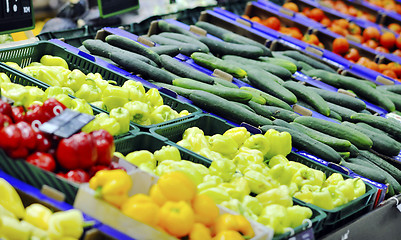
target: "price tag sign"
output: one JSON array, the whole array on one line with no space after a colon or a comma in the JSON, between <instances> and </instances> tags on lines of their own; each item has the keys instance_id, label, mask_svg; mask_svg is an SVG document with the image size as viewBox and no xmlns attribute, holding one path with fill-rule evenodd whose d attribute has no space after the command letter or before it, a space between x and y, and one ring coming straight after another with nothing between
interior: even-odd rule
<instances>
[{"instance_id":1,"label":"price tag sign","mask_svg":"<svg viewBox=\"0 0 401 240\"><path fill-rule=\"evenodd\" d=\"M32 0L0 0L0 34L10 33L29 30L34 28L34 16L33 11Z\"/></svg>"},{"instance_id":2,"label":"price tag sign","mask_svg":"<svg viewBox=\"0 0 401 240\"><path fill-rule=\"evenodd\" d=\"M139 0L98 0L99 11L101 17L105 18L120 14L134 10L139 8Z\"/></svg>"}]
</instances>

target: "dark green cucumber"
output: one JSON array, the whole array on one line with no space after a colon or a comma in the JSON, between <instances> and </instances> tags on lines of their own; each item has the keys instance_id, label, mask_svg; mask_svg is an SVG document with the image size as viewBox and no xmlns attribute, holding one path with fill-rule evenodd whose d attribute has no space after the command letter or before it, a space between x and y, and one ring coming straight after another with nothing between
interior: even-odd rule
<instances>
[{"instance_id":1,"label":"dark green cucumber","mask_svg":"<svg viewBox=\"0 0 401 240\"><path fill-rule=\"evenodd\" d=\"M313 69L307 69L305 68L301 71L305 74L311 77L317 78L321 80L321 81L334 87L340 88L341 86L339 82L339 79L338 74L333 73L325 70L320 69L316 69L312 68Z\"/></svg>"},{"instance_id":2,"label":"dark green cucumber","mask_svg":"<svg viewBox=\"0 0 401 240\"><path fill-rule=\"evenodd\" d=\"M290 105L289 105L285 102L275 97L260 90L255 88L249 87L242 87L239 89L241 89L249 91L254 92L261 95L266 101L266 105L270 106L274 106L279 107L290 111L294 111L293 110Z\"/></svg>"},{"instance_id":3,"label":"dark green cucumber","mask_svg":"<svg viewBox=\"0 0 401 240\"><path fill-rule=\"evenodd\" d=\"M365 109L364 110L357 112L359 113L363 113L371 115L373 114L369 111Z\"/></svg>"},{"instance_id":4,"label":"dark green cucumber","mask_svg":"<svg viewBox=\"0 0 401 240\"><path fill-rule=\"evenodd\" d=\"M105 39L107 43L125 50L140 54L150 59L156 63L156 64L160 65L160 56L156 53L150 48L143 45L135 41L125 37L118 35L108 35Z\"/></svg>"},{"instance_id":5,"label":"dark green cucumber","mask_svg":"<svg viewBox=\"0 0 401 240\"><path fill-rule=\"evenodd\" d=\"M297 68L297 72L298 71L302 70L303 66L299 64L299 61L293 59L287 56L286 56L279 52L272 52L273 57L276 58L285 60L290 62L296 65Z\"/></svg>"},{"instance_id":6,"label":"dark green cucumber","mask_svg":"<svg viewBox=\"0 0 401 240\"><path fill-rule=\"evenodd\" d=\"M383 175L381 171L379 171L376 169L371 168L364 165L354 164L356 163L350 163L342 160L341 165L348 168L355 173L359 175L367 178L376 182L384 184L386 183L386 179L385 175Z\"/></svg>"},{"instance_id":7,"label":"dark green cucumber","mask_svg":"<svg viewBox=\"0 0 401 240\"><path fill-rule=\"evenodd\" d=\"M173 57L179 54L180 52L178 46L172 45L159 45L161 46L156 46L151 48L153 51L160 55L168 55Z\"/></svg>"},{"instance_id":8,"label":"dark green cucumber","mask_svg":"<svg viewBox=\"0 0 401 240\"><path fill-rule=\"evenodd\" d=\"M222 59L231 61L246 65L254 66L258 66L264 70L269 72L275 75L283 80L287 80L292 78L292 73L288 70L287 69L280 66L265 62L255 60L233 55L226 55L222 57Z\"/></svg>"},{"instance_id":9,"label":"dark green cucumber","mask_svg":"<svg viewBox=\"0 0 401 240\"><path fill-rule=\"evenodd\" d=\"M391 121L385 118L377 116L360 113L358 113L352 116L351 117L352 121L355 122L363 122L368 124L369 125L379 129L389 134L395 139L399 141L401 141L401 123Z\"/></svg>"},{"instance_id":10,"label":"dark green cucumber","mask_svg":"<svg viewBox=\"0 0 401 240\"><path fill-rule=\"evenodd\" d=\"M327 102L318 94L312 90L303 85L293 81L288 81L283 84L283 86L289 90L293 93L294 93L297 98L297 99L301 99L305 101L305 102L309 104L320 113L326 116L330 116L330 109L328 106Z\"/></svg>"},{"instance_id":11,"label":"dark green cucumber","mask_svg":"<svg viewBox=\"0 0 401 240\"><path fill-rule=\"evenodd\" d=\"M199 37L198 40L207 45L210 51L214 54L222 56L225 55L236 55L244 57L253 58L257 58L264 55L264 52L262 48L256 46L240 44L221 41L213 39L206 37Z\"/></svg>"},{"instance_id":12,"label":"dark green cucumber","mask_svg":"<svg viewBox=\"0 0 401 240\"><path fill-rule=\"evenodd\" d=\"M214 79L215 84L222 85L226 87L233 88L234 88L238 89L239 87L232 82L216 77L212 77L213 81Z\"/></svg>"},{"instance_id":13,"label":"dark green cucumber","mask_svg":"<svg viewBox=\"0 0 401 240\"><path fill-rule=\"evenodd\" d=\"M157 82L153 82L153 84L157 85L157 86L165 88L171 90L184 97L189 98L189 95L195 90L180 87L164 83Z\"/></svg>"},{"instance_id":14,"label":"dark green cucumber","mask_svg":"<svg viewBox=\"0 0 401 240\"><path fill-rule=\"evenodd\" d=\"M372 103L382 107L388 111L391 112L395 110L395 106L393 102L387 97L385 95L378 91L374 88L367 84L362 84L362 82L355 81L355 78L338 75L339 76L338 81L342 88L346 89L351 90L356 93L359 97L368 101Z\"/></svg>"},{"instance_id":15,"label":"dark green cucumber","mask_svg":"<svg viewBox=\"0 0 401 240\"><path fill-rule=\"evenodd\" d=\"M287 56L299 61L302 61L310 65L315 68L322 69L334 73L335 71L331 68L325 64L322 63L316 60L301 53L297 51L288 50L283 52L283 55Z\"/></svg>"},{"instance_id":16,"label":"dark green cucumber","mask_svg":"<svg viewBox=\"0 0 401 240\"><path fill-rule=\"evenodd\" d=\"M238 123L246 122L256 127L272 124L272 121L266 118L244 108L239 108L237 104L231 101L225 99L213 94L203 91L198 90L194 90L194 92L190 94L190 100L196 105L204 110L218 115L228 120Z\"/></svg>"},{"instance_id":17,"label":"dark green cucumber","mask_svg":"<svg viewBox=\"0 0 401 240\"><path fill-rule=\"evenodd\" d=\"M300 131L306 134L310 137L331 147L335 150L337 151L344 152L348 152L350 147L351 147L351 143L347 140L337 138L318 131L311 128L305 126L296 122L289 123L296 128Z\"/></svg>"},{"instance_id":18,"label":"dark green cucumber","mask_svg":"<svg viewBox=\"0 0 401 240\"><path fill-rule=\"evenodd\" d=\"M259 94L255 92L243 89L241 89L239 90L245 91L253 95L252 99L249 101L252 101L258 104L265 105L266 103L265 97L264 99L260 94Z\"/></svg>"},{"instance_id":19,"label":"dark green cucumber","mask_svg":"<svg viewBox=\"0 0 401 240\"><path fill-rule=\"evenodd\" d=\"M389 156L395 156L399 154L401 150L401 149L398 144L394 145L390 144L394 140L387 136L382 134L377 134L376 132L368 130L368 129L359 125L348 122L343 122L342 125L350 127L355 129L363 133L369 137L372 140L373 144L372 149L384 155Z\"/></svg>"},{"instance_id":20,"label":"dark green cucumber","mask_svg":"<svg viewBox=\"0 0 401 240\"><path fill-rule=\"evenodd\" d=\"M325 90L312 87L307 87L312 89L317 93L324 99L329 102L348 108L358 112L363 110L366 109L366 103L361 100L354 97L352 97L342 93Z\"/></svg>"},{"instance_id":21,"label":"dark green cucumber","mask_svg":"<svg viewBox=\"0 0 401 240\"><path fill-rule=\"evenodd\" d=\"M182 34L170 32L164 32L159 34L160 36L168 38L182 42L191 44L199 46L202 52L208 53L209 52L209 48L203 43L196 39L197 38L187 36Z\"/></svg>"},{"instance_id":22,"label":"dark green cucumber","mask_svg":"<svg viewBox=\"0 0 401 240\"><path fill-rule=\"evenodd\" d=\"M330 110L330 115L328 117L334 120L341 122L342 120L342 118L337 112ZM306 109L317 111L316 109L315 109L310 105L301 100L298 99L297 103L296 104L303 107L308 108Z\"/></svg>"},{"instance_id":23,"label":"dark green cucumber","mask_svg":"<svg viewBox=\"0 0 401 240\"><path fill-rule=\"evenodd\" d=\"M380 89L378 89L376 90L383 94L391 100L394 104L397 110L401 110L401 95L397 93L392 92Z\"/></svg>"},{"instance_id":24,"label":"dark green cucumber","mask_svg":"<svg viewBox=\"0 0 401 240\"><path fill-rule=\"evenodd\" d=\"M356 123L357 126L362 127L370 131L375 133L376 135L380 135L383 139L383 137L387 137L388 138L384 141L386 142L390 145L392 145L396 147L401 149L401 143L400 143L393 138L390 134L382 130L372 126L366 123L362 122L360 122Z\"/></svg>"},{"instance_id":25,"label":"dark green cucumber","mask_svg":"<svg viewBox=\"0 0 401 240\"><path fill-rule=\"evenodd\" d=\"M247 102L252 99L253 95L251 93L238 89L229 88L222 86L212 85L197 81L192 79L186 78L179 78L173 80L173 85L176 86L184 88L196 90L200 90L215 94L216 95L231 101L243 102Z\"/></svg>"},{"instance_id":26,"label":"dark green cucumber","mask_svg":"<svg viewBox=\"0 0 401 240\"><path fill-rule=\"evenodd\" d=\"M207 22L200 21L196 23L195 24L195 25L205 30L210 34L215 36L227 42L250 45L259 47L263 50L264 54L262 55L267 56L272 56L271 50L262 44L251 39L240 35L233 32L209 23Z\"/></svg>"},{"instance_id":27,"label":"dark green cucumber","mask_svg":"<svg viewBox=\"0 0 401 240\"><path fill-rule=\"evenodd\" d=\"M300 131L294 126L288 122L281 119L276 119L274 120L273 121L273 125L275 125L287 128L293 129L294 131L298 131L302 133L304 132Z\"/></svg>"},{"instance_id":28,"label":"dark green cucumber","mask_svg":"<svg viewBox=\"0 0 401 240\"><path fill-rule=\"evenodd\" d=\"M247 74L248 74L248 78L252 86L261 90L280 99L288 104L295 104L297 101L297 97L290 91L272 79L263 77L266 72L266 71L260 69L256 67L249 66L245 66Z\"/></svg>"},{"instance_id":29,"label":"dark green cucumber","mask_svg":"<svg viewBox=\"0 0 401 240\"><path fill-rule=\"evenodd\" d=\"M263 106L263 105L250 101L248 102L248 106L252 108L256 113L264 117L274 120L273 112Z\"/></svg>"},{"instance_id":30,"label":"dark green cucumber","mask_svg":"<svg viewBox=\"0 0 401 240\"><path fill-rule=\"evenodd\" d=\"M262 115L264 111L265 112L269 112L271 113L273 118L278 118L284 120L288 122L291 122L296 118L300 116L296 113L292 111L288 111L288 110L277 107L262 105L258 105L255 103L249 102L248 105L254 109L257 113Z\"/></svg>"},{"instance_id":31,"label":"dark green cucumber","mask_svg":"<svg viewBox=\"0 0 401 240\"><path fill-rule=\"evenodd\" d=\"M116 54L120 53L121 55L125 55L129 58L134 58L141 61L156 67L157 66L158 66L155 62L148 58L142 55L128 51L122 49L117 47L115 47L107 43L100 40L96 40L88 39L83 42L83 44L88 51L90 51L91 54L98 55L102 57L109 58L110 60L110 55L112 54Z\"/></svg>"},{"instance_id":32,"label":"dark green cucumber","mask_svg":"<svg viewBox=\"0 0 401 240\"><path fill-rule=\"evenodd\" d=\"M98 58L109 63L113 65L118 65L112 61L107 57L108 58L92 53L83 45L79 46L81 47L78 47L79 50L86 53L93 55L93 56ZM156 67L156 64L155 65Z\"/></svg>"},{"instance_id":33,"label":"dark green cucumber","mask_svg":"<svg viewBox=\"0 0 401 240\"><path fill-rule=\"evenodd\" d=\"M304 150L314 155L323 159L323 160L335 163L340 163L342 159L340 155L331 147L312 138L303 133L296 131L292 129L274 125L267 125L260 128L264 132L270 129L274 129L281 132L289 132L292 138L292 142L293 146L300 150Z\"/></svg>"},{"instance_id":34,"label":"dark green cucumber","mask_svg":"<svg viewBox=\"0 0 401 240\"><path fill-rule=\"evenodd\" d=\"M351 116L358 113L352 110L335 104L329 102L327 103L331 111L335 111L336 112L341 116L342 120L349 121L351 121Z\"/></svg>"},{"instance_id":35,"label":"dark green cucumber","mask_svg":"<svg viewBox=\"0 0 401 240\"><path fill-rule=\"evenodd\" d=\"M349 149L350 153L350 157L357 157L359 154L359 149L354 145L352 143Z\"/></svg>"},{"instance_id":36,"label":"dark green cucumber","mask_svg":"<svg viewBox=\"0 0 401 240\"><path fill-rule=\"evenodd\" d=\"M198 64L202 66L212 70L217 69L219 69L234 76L235 77L243 78L243 77L247 76L247 72L243 69L239 67L221 59L208 54L203 53L199 52L193 52L195 53L191 54L191 58Z\"/></svg>"},{"instance_id":37,"label":"dark green cucumber","mask_svg":"<svg viewBox=\"0 0 401 240\"><path fill-rule=\"evenodd\" d=\"M136 74L141 74L143 78L165 83L172 84L172 82L175 78L175 76L167 71L164 70L157 67L152 66L141 61L131 57L127 54L121 54L121 52L114 52L116 53L111 53L110 58L116 63L123 67L129 71L133 72Z\"/></svg>"},{"instance_id":38,"label":"dark green cucumber","mask_svg":"<svg viewBox=\"0 0 401 240\"><path fill-rule=\"evenodd\" d=\"M360 151L360 155L359 156L363 157L381 168L386 171L392 176L400 183L401 181L401 171L397 168L385 160L379 157L373 153L363 150L364 151Z\"/></svg>"},{"instance_id":39,"label":"dark green cucumber","mask_svg":"<svg viewBox=\"0 0 401 240\"><path fill-rule=\"evenodd\" d=\"M393 85L385 85L377 86L377 89L380 90L384 90L392 92L399 94L401 94L401 84L397 84Z\"/></svg>"},{"instance_id":40,"label":"dark green cucumber","mask_svg":"<svg viewBox=\"0 0 401 240\"><path fill-rule=\"evenodd\" d=\"M294 121L308 127L312 128L318 131L341 139L345 139L349 141L353 144L360 149L370 149L373 144L372 140L364 134L354 129L331 122L324 120L312 117L306 116L301 116L297 118Z\"/></svg>"},{"instance_id":41,"label":"dark green cucumber","mask_svg":"<svg viewBox=\"0 0 401 240\"><path fill-rule=\"evenodd\" d=\"M163 20L160 20L156 23L158 23L158 27L161 32L173 32L183 34L188 36L191 37L196 36L191 32L175 25L167 22Z\"/></svg>"},{"instance_id":42,"label":"dark green cucumber","mask_svg":"<svg viewBox=\"0 0 401 240\"><path fill-rule=\"evenodd\" d=\"M301 71L304 70L306 71L314 69L312 66L302 61L296 61L297 67L298 65L301 69Z\"/></svg>"},{"instance_id":43,"label":"dark green cucumber","mask_svg":"<svg viewBox=\"0 0 401 240\"><path fill-rule=\"evenodd\" d=\"M344 160L349 159L350 155L350 152L338 152L339 154Z\"/></svg>"},{"instance_id":44,"label":"dark green cucumber","mask_svg":"<svg viewBox=\"0 0 401 240\"><path fill-rule=\"evenodd\" d=\"M152 35L151 37L150 35L150 40L156 42L157 44L164 45L174 45L178 47L179 48L179 52L187 56L190 56L192 53L201 51L201 48L198 46L193 44L185 43L171 39L163 37L159 35Z\"/></svg>"},{"instance_id":45,"label":"dark green cucumber","mask_svg":"<svg viewBox=\"0 0 401 240\"><path fill-rule=\"evenodd\" d=\"M245 108L246 109L255 113L256 113L252 108L247 105L243 103L231 101L241 107Z\"/></svg>"},{"instance_id":46,"label":"dark green cucumber","mask_svg":"<svg viewBox=\"0 0 401 240\"><path fill-rule=\"evenodd\" d=\"M397 191L397 193L401 192L401 186L394 177L393 177L386 171L363 157L359 157L355 158L350 158L346 161L352 163L359 165L363 165L369 168L372 168L384 175L386 179L386 183L389 183L390 186Z\"/></svg>"},{"instance_id":47,"label":"dark green cucumber","mask_svg":"<svg viewBox=\"0 0 401 240\"><path fill-rule=\"evenodd\" d=\"M273 57L259 57L259 60L263 62L272 64L283 67L284 68L288 70L292 74L294 74L297 70L297 66L292 62L285 59Z\"/></svg>"},{"instance_id":48,"label":"dark green cucumber","mask_svg":"<svg viewBox=\"0 0 401 240\"><path fill-rule=\"evenodd\" d=\"M160 58L160 62L162 66L163 67L169 71L174 73L177 75L182 77L194 79L208 84L214 84L214 81L212 77L193 68L184 63L183 63L176 59L167 55L161 55Z\"/></svg>"}]
</instances>

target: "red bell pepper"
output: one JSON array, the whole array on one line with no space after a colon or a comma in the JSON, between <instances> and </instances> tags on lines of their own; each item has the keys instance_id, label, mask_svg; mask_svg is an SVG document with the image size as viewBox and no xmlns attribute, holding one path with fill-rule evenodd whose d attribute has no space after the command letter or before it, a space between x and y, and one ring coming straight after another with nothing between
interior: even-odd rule
<instances>
[{"instance_id":1,"label":"red bell pepper","mask_svg":"<svg viewBox=\"0 0 401 240\"><path fill-rule=\"evenodd\" d=\"M36 132L36 148L35 150L39 152L46 152L50 149L51 145L51 143L47 136L44 133L40 132Z\"/></svg>"},{"instance_id":2,"label":"red bell pepper","mask_svg":"<svg viewBox=\"0 0 401 240\"><path fill-rule=\"evenodd\" d=\"M48 121L48 117L45 114L44 110L42 106L38 104L31 104L33 105L29 106L25 115L25 120L29 123L31 123L36 120L40 121L42 123Z\"/></svg>"},{"instance_id":3,"label":"red bell pepper","mask_svg":"<svg viewBox=\"0 0 401 240\"><path fill-rule=\"evenodd\" d=\"M75 169L77 170L72 170L68 172L64 175L66 179L77 183L84 183L89 181L89 176L87 172L81 169Z\"/></svg>"},{"instance_id":4,"label":"red bell pepper","mask_svg":"<svg viewBox=\"0 0 401 240\"><path fill-rule=\"evenodd\" d=\"M15 159L18 158L26 158L29 154L29 152L27 148L23 146L19 146L19 147L14 149L10 149L6 150L8 156Z\"/></svg>"},{"instance_id":5,"label":"red bell pepper","mask_svg":"<svg viewBox=\"0 0 401 240\"><path fill-rule=\"evenodd\" d=\"M14 124L3 128L0 131L0 147L4 149L9 150L15 149L19 147L21 143L22 138L20 129L15 125Z\"/></svg>"},{"instance_id":6,"label":"red bell pepper","mask_svg":"<svg viewBox=\"0 0 401 240\"><path fill-rule=\"evenodd\" d=\"M2 100L0 100L0 113L4 114L10 117L11 119L12 115L12 109L10 104Z\"/></svg>"},{"instance_id":7,"label":"red bell pepper","mask_svg":"<svg viewBox=\"0 0 401 240\"><path fill-rule=\"evenodd\" d=\"M47 153L39 152L35 152L27 157L26 161L42 169L49 171L54 171L56 167L56 163L52 155Z\"/></svg>"},{"instance_id":8,"label":"red bell pepper","mask_svg":"<svg viewBox=\"0 0 401 240\"><path fill-rule=\"evenodd\" d=\"M13 123L11 118L8 115L0 113L0 129L2 129L4 127L8 126Z\"/></svg>"},{"instance_id":9,"label":"red bell pepper","mask_svg":"<svg viewBox=\"0 0 401 240\"><path fill-rule=\"evenodd\" d=\"M107 166L99 165L94 165L96 166L92 166L89 171L89 174L90 178L94 176L98 171L103 170L107 170L111 169Z\"/></svg>"},{"instance_id":10,"label":"red bell pepper","mask_svg":"<svg viewBox=\"0 0 401 240\"><path fill-rule=\"evenodd\" d=\"M30 125L26 122L20 122L16 124L16 126L21 132L22 141L21 143L21 147L25 147L29 150L33 150L36 146L36 136L35 132Z\"/></svg>"},{"instance_id":11,"label":"red bell pepper","mask_svg":"<svg viewBox=\"0 0 401 240\"><path fill-rule=\"evenodd\" d=\"M14 122L15 123L23 121L25 121L25 111L23 107L21 106L13 106L12 109L12 118Z\"/></svg>"},{"instance_id":12,"label":"red bell pepper","mask_svg":"<svg viewBox=\"0 0 401 240\"><path fill-rule=\"evenodd\" d=\"M58 145L56 152L56 156L59 164L64 168L69 170L80 169L87 169L95 164L98 156L97 151L92 135L84 132L79 133L75 134L68 138L61 140Z\"/></svg>"},{"instance_id":13,"label":"red bell pepper","mask_svg":"<svg viewBox=\"0 0 401 240\"><path fill-rule=\"evenodd\" d=\"M98 157L96 163L99 165L109 166L115 150L114 138L113 137L108 131L104 130L97 130L99 131L94 131L90 133L94 139L95 145L97 149Z\"/></svg>"},{"instance_id":14,"label":"red bell pepper","mask_svg":"<svg viewBox=\"0 0 401 240\"><path fill-rule=\"evenodd\" d=\"M47 121L56 116L55 111L58 111L54 109L56 108L54 107L58 107L61 111L66 109L67 107L63 104L54 98L48 98L43 104L43 109L45 116L46 114Z\"/></svg>"}]
</instances>

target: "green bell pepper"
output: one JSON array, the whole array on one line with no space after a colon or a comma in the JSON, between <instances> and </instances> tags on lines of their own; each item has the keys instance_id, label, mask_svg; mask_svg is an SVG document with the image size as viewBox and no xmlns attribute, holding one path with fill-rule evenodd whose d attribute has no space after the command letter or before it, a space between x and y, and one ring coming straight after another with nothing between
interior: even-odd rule
<instances>
[{"instance_id":1,"label":"green bell pepper","mask_svg":"<svg viewBox=\"0 0 401 240\"><path fill-rule=\"evenodd\" d=\"M279 155L287 156L291 151L292 145L291 139L291 135L287 132L279 132L273 129L269 129L264 135L267 139L269 141L270 147L265 156L268 160L274 156Z\"/></svg>"}]
</instances>

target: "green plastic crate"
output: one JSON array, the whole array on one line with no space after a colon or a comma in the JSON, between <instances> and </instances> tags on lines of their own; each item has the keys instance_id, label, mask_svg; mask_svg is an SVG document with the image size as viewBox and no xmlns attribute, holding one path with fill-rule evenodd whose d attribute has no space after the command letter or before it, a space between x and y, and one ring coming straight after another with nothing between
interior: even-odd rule
<instances>
[{"instance_id":1,"label":"green plastic crate","mask_svg":"<svg viewBox=\"0 0 401 240\"><path fill-rule=\"evenodd\" d=\"M327 214L327 218L325 218L320 228L314 231L318 233L324 230L337 228L346 222L348 222L372 209L374 202L374 196L377 190L371 185L366 183L366 193L362 196L344 205L331 210L320 209ZM230 128L234 127L234 126L214 116L203 114L205 115L198 115L196 118L188 120L179 124L175 124L168 126L151 129L151 132L160 136L164 137L169 140L175 142L182 140L182 135L187 128L194 127L198 127L204 131L205 135L222 134ZM323 171L328 176L334 173L338 173L342 174L344 178L350 178L350 177L326 166L320 164L312 160L293 152L286 157L290 160L300 162L312 168ZM305 203L308 206L313 207L311 206L317 207L311 204Z\"/></svg>"},{"instance_id":2,"label":"green plastic crate","mask_svg":"<svg viewBox=\"0 0 401 240\"><path fill-rule=\"evenodd\" d=\"M176 147L179 149L182 159L201 164L209 167L211 163L211 160L199 155L179 146L172 142L164 139L156 135L149 133L140 132L120 139L115 142L116 147L116 151L120 152L125 155L131 152L141 150L147 150L153 153L153 152L158 150L167 145L171 145ZM322 227L323 219L327 216L324 212L314 206L307 206L311 208L313 214L311 218L312 226L316 229L321 229ZM306 222L294 229L294 232L297 233L301 232L308 227L309 223ZM290 233L286 233L273 238L277 240L282 239L287 239ZM294 204L296 205L305 206L306 204L298 199L294 199Z\"/></svg>"},{"instance_id":3,"label":"green plastic crate","mask_svg":"<svg viewBox=\"0 0 401 240\"><path fill-rule=\"evenodd\" d=\"M54 43L45 41L41 41L39 42L11 48L1 49L0 52L0 62L15 62L23 68L33 62L38 62L42 56L47 54L57 56L63 58L68 64L70 69L78 69L87 74L92 72L101 74L105 80L113 80L117 82L117 85L122 86L125 81L130 79L130 78L110 70L95 63L79 55L70 52L64 48ZM160 93L163 99L165 105L167 105L179 112L183 110L187 110L192 114L182 117L161 123L150 125L141 125L131 122L131 124L140 128L140 129L147 130L153 127L162 126L181 121L185 119L190 118L202 112L199 108L171 97L163 93ZM28 79L39 81L23 73L20 73ZM108 112L93 106L93 108L100 112ZM48 84L42 83L43 86L49 86ZM144 86L147 91L150 87Z\"/></svg>"}]
</instances>

